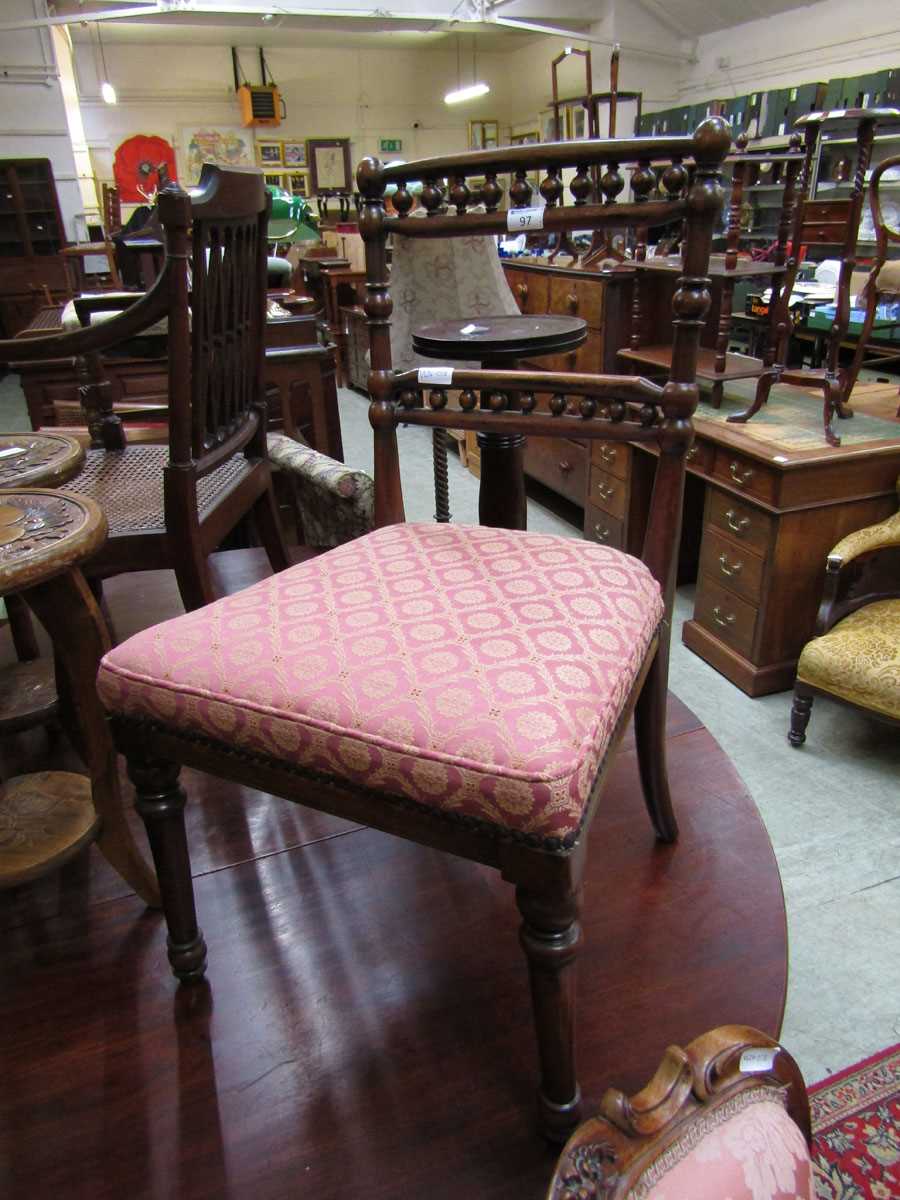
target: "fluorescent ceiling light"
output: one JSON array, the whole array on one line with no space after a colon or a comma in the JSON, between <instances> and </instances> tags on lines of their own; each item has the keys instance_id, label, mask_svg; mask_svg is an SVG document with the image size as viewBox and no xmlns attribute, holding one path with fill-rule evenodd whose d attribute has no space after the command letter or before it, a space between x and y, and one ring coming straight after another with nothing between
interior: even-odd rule
<instances>
[{"instance_id":1,"label":"fluorescent ceiling light","mask_svg":"<svg viewBox=\"0 0 900 1200\"><path fill-rule=\"evenodd\" d=\"M112 84L104 80L101 84L101 96L105 103L112 105L117 104L117 94Z\"/></svg>"},{"instance_id":2,"label":"fluorescent ceiling light","mask_svg":"<svg viewBox=\"0 0 900 1200\"><path fill-rule=\"evenodd\" d=\"M489 93L490 89L489 85L483 82L474 84L450 92L445 95L444 100L445 104L453 104L465 101L479 97Z\"/></svg>"}]
</instances>

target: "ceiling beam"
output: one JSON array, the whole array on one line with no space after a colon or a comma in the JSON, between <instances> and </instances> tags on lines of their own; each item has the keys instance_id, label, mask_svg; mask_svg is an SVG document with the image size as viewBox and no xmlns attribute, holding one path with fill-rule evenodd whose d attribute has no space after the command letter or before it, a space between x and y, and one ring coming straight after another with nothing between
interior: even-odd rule
<instances>
[{"instance_id":1,"label":"ceiling beam","mask_svg":"<svg viewBox=\"0 0 900 1200\"><path fill-rule=\"evenodd\" d=\"M674 53L654 50L646 47L592 36L584 32L563 29L535 22L513 18L496 17L492 19L491 23L515 29L520 29L555 36L575 42L586 42L606 46L611 49L617 44L622 49L637 54L661 59L682 64L692 61L687 53Z\"/></svg>"},{"instance_id":2,"label":"ceiling beam","mask_svg":"<svg viewBox=\"0 0 900 1200\"><path fill-rule=\"evenodd\" d=\"M670 32L681 38L688 37L693 38L697 36L696 31L688 30L668 13L664 5L658 0L637 0L638 5L655 20Z\"/></svg>"}]
</instances>

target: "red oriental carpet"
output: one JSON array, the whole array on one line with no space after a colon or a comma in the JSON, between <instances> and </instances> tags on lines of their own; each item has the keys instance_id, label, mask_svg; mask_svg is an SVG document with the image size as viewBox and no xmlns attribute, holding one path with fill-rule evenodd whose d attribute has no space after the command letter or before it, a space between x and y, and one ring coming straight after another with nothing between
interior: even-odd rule
<instances>
[{"instance_id":1,"label":"red oriental carpet","mask_svg":"<svg viewBox=\"0 0 900 1200\"><path fill-rule=\"evenodd\" d=\"M817 1200L896 1200L900 1195L900 1043L809 1088L812 1117L814 1173Z\"/></svg>"}]
</instances>

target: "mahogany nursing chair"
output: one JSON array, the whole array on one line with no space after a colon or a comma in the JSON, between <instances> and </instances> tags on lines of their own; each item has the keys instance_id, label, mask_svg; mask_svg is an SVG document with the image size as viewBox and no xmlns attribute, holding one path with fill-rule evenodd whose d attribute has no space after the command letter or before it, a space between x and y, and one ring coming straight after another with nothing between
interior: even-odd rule
<instances>
[{"instance_id":1,"label":"mahogany nursing chair","mask_svg":"<svg viewBox=\"0 0 900 1200\"><path fill-rule=\"evenodd\" d=\"M139 634L107 655L97 681L120 749L126 756L161 881L173 972L186 983L204 975L207 953L195 910L178 772L186 764L495 868L516 888L541 1062L540 1113L546 1135L562 1140L578 1122L580 1098L574 1059L574 969L580 942L581 881L590 825L621 738L633 711L644 798L659 839L674 841L677 826L668 786L664 750L668 641L686 457L697 398L695 370L699 332L710 301L707 270L713 225L721 205L720 166L731 142L727 124L713 117L689 137L574 142L483 151L389 167L367 158L358 168L367 269L366 311L371 338L370 413L375 445L375 530L215 604ZM686 224L685 271L672 303L675 347L670 380L662 387L639 377L485 369L453 369L451 388L459 390L459 408L449 408L448 391L391 367L389 287L385 245L391 230L426 238L498 233L518 216L501 211L497 174L513 171L513 208L529 206L528 172L545 167L543 225L551 232L641 221ZM485 431L499 442L482 463L482 501L506 463L520 471L524 435L639 441L658 450L658 464L642 560L586 540L492 527L405 523L398 467L397 428L404 425ZM598 203L592 192L592 167L608 185L623 164L635 164L640 204ZM467 176L485 176L486 213L469 213ZM424 179L425 220L407 218L411 179ZM574 165L573 205L563 206L560 172ZM651 160L670 159L659 198ZM384 191L396 182L395 219L385 215ZM690 188L682 158L697 162Z\"/></svg>"},{"instance_id":2,"label":"mahogany nursing chair","mask_svg":"<svg viewBox=\"0 0 900 1200\"><path fill-rule=\"evenodd\" d=\"M687 1047L669 1046L651 1082L633 1097L611 1087L602 1098L599 1114L583 1124L569 1140L558 1163L545 1200L722 1200L814 1200L810 1105L803 1077L794 1059L768 1035L746 1026L722 1026L693 1040Z\"/></svg>"},{"instance_id":3,"label":"mahogany nursing chair","mask_svg":"<svg viewBox=\"0 0 900 1200\"><path fill-rule=\"evenodd\" d=\"M207 559L240 520L251 515L275 571L287 564L267 458L264 362L268 196L260 172L204 167L198 188L189 193L170 183L158 196L158 212L166 243L166 263L154 286L114 317L67 334L0 343L0 360L79 357L84 405L95 448L88 450L83 470L66 488L87 495L101 506L109 524L109 541L83 568L93 582L122 572L174 568L185 609L196 609L216 598ZM165 317L168 327L168 445L129 445L104 375L100 352L158 325ZM123 305L123 298L96 300L94 306Z\"/></svg>"}]
</instances>

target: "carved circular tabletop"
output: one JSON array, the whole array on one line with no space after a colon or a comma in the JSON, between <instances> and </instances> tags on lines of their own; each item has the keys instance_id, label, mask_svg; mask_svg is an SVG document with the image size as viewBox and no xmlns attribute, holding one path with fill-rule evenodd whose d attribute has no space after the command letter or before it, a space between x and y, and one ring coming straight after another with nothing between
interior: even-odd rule
<instances>
[{"instance_id":1,"label":"carved circular tabletop","mask_svg":"<svg viewBox=\"0 0 900 1200\"><path fill-rule=\"evenodd\" d=\"M414 331L412 339L414 352L427 357L468 360L502 357L533 357L577 349L587 338L587 324L581 317L546 315L534 316L516 315L433 322Z\"/></svg>"},{"instance_id":2,"label":"carved circular tabletop","mask_svg":"<svg viewBox=\"0 0 900 1200\"><path fill-rule=\"evenodd\" d=\"M28 487L59 486L72 478L81 470L85 457L85 449L76 438L67 435L43 433L0 433L0 487Z\"/></svg>"},{"instance_id":3,"label":"carved circular tabletop","mask_svg":"<svg viewBox=\"0 0 900 1200\"><path fill-rule=\"evenodd\" d=\"M107 521L99 506L87 497L43 489L0 489L0 595L24 589L59 574L89 557L104 543L107 533Z\"/></svg>"}]
</instances>

